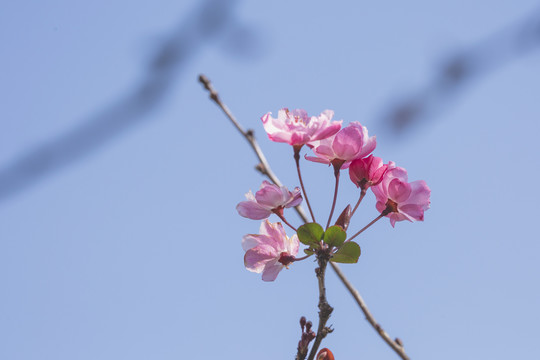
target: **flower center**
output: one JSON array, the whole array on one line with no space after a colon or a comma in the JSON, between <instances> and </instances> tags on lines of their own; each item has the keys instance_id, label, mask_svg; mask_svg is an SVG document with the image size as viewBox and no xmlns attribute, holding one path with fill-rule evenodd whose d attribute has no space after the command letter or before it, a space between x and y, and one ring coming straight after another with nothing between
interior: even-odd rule
<instances>
[{"instance_id":1,"label":"flower center","mask_svg":"<svg viewBox=\"0 0 540 360\"><path fill-rule=\"evenodd\" d=\"M278 261L282 264L287 267L290 264L296 260L296 258L286 252L282 252Z\"/></svg>"},{"instance_id":2,"label":"flower center","mask_svg":"<svg viewBox=\"0 0 540 360\"><path fill-rule=\"evenodd\" d=\"M390 199L388 199L386 204L386 208L385 211L387 211L389 213L394 212L398 213L398 204L392 200Z\"/></svg>"}]
</instances>

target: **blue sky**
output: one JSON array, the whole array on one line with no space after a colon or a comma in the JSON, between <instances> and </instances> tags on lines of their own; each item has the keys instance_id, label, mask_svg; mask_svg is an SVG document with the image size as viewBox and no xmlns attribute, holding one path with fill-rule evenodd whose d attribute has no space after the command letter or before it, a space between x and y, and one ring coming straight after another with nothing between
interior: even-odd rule
<instances>
[{"instance_id":1,"label":"blue sky","mask_svg":"<svg viewBox=\"0 0 540 360\"><path fill-rule=\"evenodd\" d=\"M341 266L387 332L402 339L409 355L415 359L530 358L537 351L540 293L536 213L539 201L535 179L539 178L540 51L488 53L487 60L504 59L437 103L421 121L397 134L383 117L402 99L435 93L431 85L448 59L479 44L503 44L519 23L539 11L535 1L410 2L186 1L177 2L3 2L0 14L2 132L0 144L0 359L62 359L293 358L300 333L298 319L303 315L316 323L317 288L311 261L296 263L271 284L244 269L241 236L258 231L260 223L239 217L234 208L248 190L257 190L263 178L253 170L257 159L196 81L198 73L207 73L225 101L245 127L253 128L276 173L288 187L298 186L290 147L268 141L259 120L264 113L285 107L306 109L311 115L332 108L337 119L362 122L379 141L374 154L408 169L410 180L425 179L432 191L432 205L423 223L398 223L393 230L387 220L380 221L358 239L363 251L358 264ZM336 308L329 323L336 329L324 342L339 359L398 358L369 326L338 279L330 272L328 279L328 301ZM328 215L333 189L332 170L321 164L302 164L311 201L321 219ZM359 229L377 215L371 195L360 208L351 229ZM357 199L357 189L343 180L338 209ZM173 50L155 60L166 43ZM209 15L214 26L202 26ZM143 108L137 95L148 101Z\"/></svg>"}]
</instances>

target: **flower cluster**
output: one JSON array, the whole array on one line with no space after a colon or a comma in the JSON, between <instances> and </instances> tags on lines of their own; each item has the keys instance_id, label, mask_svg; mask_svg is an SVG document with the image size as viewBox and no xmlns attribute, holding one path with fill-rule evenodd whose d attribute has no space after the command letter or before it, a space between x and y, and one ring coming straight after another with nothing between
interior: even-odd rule
<instances>
[{"instance_id":1,"label":"flower cluster","mask_svg":"<svg viewBox=\"0 0 540 360\"><path fill-rule=\"evenodd\" d=\"M247 201L240 202L237 206L237 211L241 216L256 220L263 220L274 214L296 233L288 238L281 222L273 223L265 219L260 227L260 234L249 234L244 237L242 243L245 254L244 261L247 269L261 274L264 281L273 281L281 270L293 263L313 255L326 258L333 262L356 263L361 252L359 245L351 240L357 236L382 217L388 217L392 226L399 221L424 221L424 211L428 209L430 204L430 190L424 180L409 182L406 170L391 162L384 164L382 159L371 154L376 149L376 136L368 136L368 130L358 122L353 122L342 128L342 121L332 121L334 112L326 109L318 116L308 116L305 110L289 110L285 108L279 111L276 119L269 112L261 118L265 130L272 141L287 143L293 147L303 198L299 187L291 191L284 187L264 181L254 196L251 191L246 194ZM305 144L315 155L305 155L305 160L333 165L336 184L329 218L325 229L316 222L302 180L299 162L300 152ZM348 206L339 217L334 226L330 226L335 206L341 170L348 169L351 182L360 190L359 198L353 210ZM370 187L376 198L376 209L380 214L366 226L348 239L346 233L350 220ZM301 226L297 229L286 220L284 209L299 206L303 199L307 203L313 222ZM306 257L297 258L300 242L309 247L304 250Z\"/></svg>"}]
</instances>

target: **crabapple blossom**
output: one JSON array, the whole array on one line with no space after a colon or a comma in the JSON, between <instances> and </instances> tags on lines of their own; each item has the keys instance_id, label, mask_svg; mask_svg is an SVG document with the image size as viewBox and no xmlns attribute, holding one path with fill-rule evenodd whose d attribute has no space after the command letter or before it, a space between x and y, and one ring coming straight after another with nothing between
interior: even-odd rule
<instances>
[{"instance_id":1,"label":"crabapple blossom","mask_svg":"<svg viewBox=\"0 0 540 360\"><path fill-rule=\"evenodd\" d=\"M424 180L420 180L409 183L408 178L407 171L400 167L394 167L394 163L390 163L389 167L382 180L379 184L371 188L377 199L376 207L378 211L382 213L386 211L392 225L394 227L396 221L408 220L411 221L424 221L424 211L428 209L430 205L430 190Z\"/></svg>"},{"instance_id":2,"label":"crabapple blossom","mask_svg":"<svg viewBox=\"0 0 540 360\"><path fill-rule=\"evenodd\" d=\"M376 136L369 137L367 128L363 126L358 122L351 122L347 127L343 128L333 136L322 140L312 141L307 145L314 151L316 157L306 156L306 160L328 164L333 164L341 162L341 168L347 168L352 160L365 157L371 153L376 148Z\"/></svg>"},{"instance_id":3,"label":"crabapple blossom","mask_svg":"<svg viewBox=\"0 0 540 360\"><path fill-rule=\"evenodd\" d=\"M247 270L258 273L262 273L262 281L274 281L281 270L286 267L294 261L299 249L299 240L296 234L289 238L286 234L284 229L280 222L271 223L267 220L262 222L260 229L260 234L249 234L244 236L242 240L242 247L246 252L244 258L244 264Z\"/></svg>"},{"instance_id":4,"label":"crabapple blossom","mask_svg":"<svg viewBox=\"0 0 540 360\"><path fill-rule=\"evenodd\" d=\"M371 186L377 185L381 182L386 171L387 171L388 165L384 164L381 158L371 155L366 158L356 159L352 162L349 168L349 175L351 180L356 186L365 190Z\"/></svg>"},{"instance_id":5,"label":"crabapple blossom","mask_svg":"<svg viewBox=\"0 0 540 360\"><path fill-rule=\"evenodd\" d=\"M297 109L290 111L286 108L279 110L277 118L273 118L270 112L261 117L264 128L271 140L277 142L284 142L290 145L300 147L310 141L319 140L326 138L333 135L340 130L342 121L331 121L334 114L333 110L325 110L317 117L313 116L309 117L306 111L301 109Z\"/></svg>"},{"instance_id":6,"label":"crabapple blossom","mask_svg":"<svg viewBox=\"0 0 540 360\"><path fill-rule=\"evenodd\" d=\"M283 209L293 207L299 205L302 200L300 190L297 186L291 193L285 186L279 186L271 183L265 180L261 185L260 190L257 191L255 195L250 191L245 194L247 201L240 202L236 208L239 214L244 217L256 220L268 218L272 213L283 214Z\"/></svg>"}]
</instances>

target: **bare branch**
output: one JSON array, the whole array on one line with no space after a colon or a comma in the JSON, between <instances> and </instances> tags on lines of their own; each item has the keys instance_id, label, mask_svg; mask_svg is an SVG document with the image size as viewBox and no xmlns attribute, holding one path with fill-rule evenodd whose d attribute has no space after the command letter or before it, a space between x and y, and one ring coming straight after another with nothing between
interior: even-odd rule
<instances>
[{"instance_id":1,"label":"bare branch","mask_svg":"<svg viewBox=\"0 0 540 360\"><path fill-rule=\"evenodd\" d=\"M210 94L210 98L219 106L236 128L248 142L258 158L260 162L257 166L256 169L271 180L275 184L282 187L282 183L272 170L254 135L254 131L250 129L246 130L239 123L226 105L221 100L218 93L213 87L209 79L204 74L199 75L199 80ZM299 205L294 208L299 216L305 223L309 222L307 217L302 207Z\"/></svg>"},{"instance_id":2,"label":"bare branch","mask_svg":"<svg viewBox=\"0 0 540 360\"><path fill-rule=\"evenodd\" d=\"M134 88L124 95L111 101L109 105L83 120L76 126L43 142L19 154L9 163L0 167L0 202L28 188L47 176L61 169L85 159L87 155L95 151L125 132L139 124L150 119L149 114L160 106L175 84L179 73L183 71L190 60L202 49L204 44L219 36L228 29L232 28L237 21L234 12L236 0L205 0L199 2L194 10L188 14L171 33L164 36L160 45L152 55L145 68L140 81Z\"/></svg>"},{"instance_id":3,"label":"bare branch","mask_svg":"<svg viewBox=\"0 0 540 360\"><path fill-rule=\"evenodd\" d=\"M476 79L480 79L498 70L509 63L540 48L540 9L536 9L527 13L526 17L513 24L508 25L476 43L472 46L458 49L443 62L433 78L423 87L401 99L389 107L389 111L385 112L380 122L398 134L411 127L429 119L433 120L435 112L439 112L458 96L464 87Z\"/></svg>"},{"instance_id":4,"label":"bare branch","mask_svg":"<svg viewBox=\"0 0 540 360\"><path fill-rule=\"evenodd\" d=\"M317 334L309 355L308 360L313 360L322 340L326 337L327 334L333 331L330 327L326 327L326 324L329 319L333 309L329 304L326 297L325 276L326 270L330 257L330 253L322 250L317 255L317 259L319 267L315 269L318 281L319 293L319 302L318 306L319 310L319 322Z\"/></svg>"}]
</instances>

